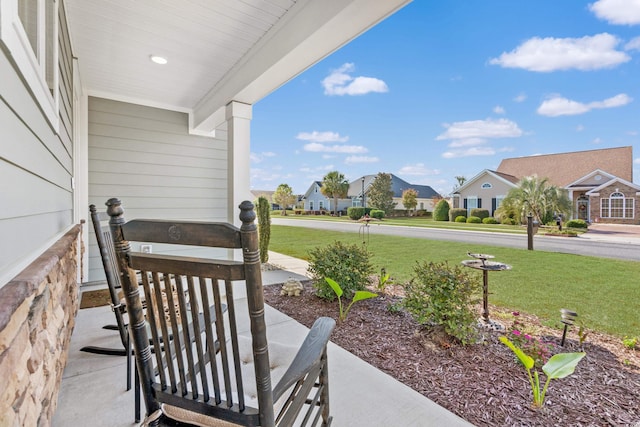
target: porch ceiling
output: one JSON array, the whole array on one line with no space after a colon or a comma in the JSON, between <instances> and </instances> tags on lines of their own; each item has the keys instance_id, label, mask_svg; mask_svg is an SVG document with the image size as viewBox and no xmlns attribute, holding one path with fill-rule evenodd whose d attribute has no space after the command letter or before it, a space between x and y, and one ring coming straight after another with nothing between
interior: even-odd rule
<instances>
[{"instance_id":1,"label":"porch ceiling","mask_svg":"<svg viewBox=\"0 0 640 427\"><path fill-rule=\"evenodd\" d=\"M224 121L224 106L232 100L253 104L301 72L411 1L407 0L243 0L64 0L68 18L74 55L78 58L82 81L89 94L177 110L190 113L192 129L209 133ZM167 65L158 65L150 61L150 55L159 55L168 58Z\"/></svg>"}]
</instances>

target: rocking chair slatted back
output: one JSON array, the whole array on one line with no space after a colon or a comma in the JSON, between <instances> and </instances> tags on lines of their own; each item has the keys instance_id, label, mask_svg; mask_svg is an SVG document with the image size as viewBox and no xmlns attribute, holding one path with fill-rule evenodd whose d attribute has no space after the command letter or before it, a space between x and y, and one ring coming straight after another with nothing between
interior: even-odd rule
<instances>
[{"instance_id":1,"label":"rocking chair slatted back","mask_svg":"<svg viewBox=\"0 0 640 427\"><path fill-rule=\"evenodd\" d=\"M305 425L330 425L326 362L326 346L335 321L323 317L312 330L275 389L272 385L269 346L267 340L257 234L253 205L247 201L240 205L241 229L229 224L154 220L139 220L125 221L120 201L112 198L107 203L123 289L129 310L130 328L148 416L166 413L154 422L163 425L170 408L212 419L246 426ZM128 241L235 249L241 249L243 261L133 252ZM241 327L249 325L251 348L249 356L241 352L245 344L240 342ZM139 271L147 303L146 318L141 306L136 275ZM247 297L238 299L234 295L234 281L245 281ZM274 401L281 398L283 409L276 419ZM252 398L254 393L258 404L247 404L246 393ZM246 365L249 359L253 365L249 382ZM155 352L151 353L147 328L151 331L151 339ZM307 413L300 413L307 404ZM315 396L309 396L315 388Z\"/></svg>"},{"instance_id":2,"label":"rocking chair slatted back","mask_svg":"<svg viewBox=\"0 0 640 427\"><path fill-rule=\"evenodd\" d=\"M110 230L108 225L102 225L102 223L107 221L109 218L106 212L98 212L95 205L90 205L89 208L96 239L99 249L108 287L111 303L116 319L117 326L124 349L128 347L128 339L124 314L126 310L122 304L118 296L117 289L121 287L114 245Z\"/></svg>"}]
</instances>

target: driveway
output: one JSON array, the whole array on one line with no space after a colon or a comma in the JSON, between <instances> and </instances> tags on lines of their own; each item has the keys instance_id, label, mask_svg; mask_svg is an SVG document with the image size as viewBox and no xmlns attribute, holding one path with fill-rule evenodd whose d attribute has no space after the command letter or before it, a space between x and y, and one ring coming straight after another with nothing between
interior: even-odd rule
<instances>
[{"instance_id":1,"label":"driveway","mask_svg":"<svg viewBox=\"0 0 640 427\"><path fill-rule=\"evenodd\" d=\"M583 235L583 237L593 240L619 242L640 243L640 225L605 224L593 223L589 225L588 232Z\"/></svg>"}]
</instances>

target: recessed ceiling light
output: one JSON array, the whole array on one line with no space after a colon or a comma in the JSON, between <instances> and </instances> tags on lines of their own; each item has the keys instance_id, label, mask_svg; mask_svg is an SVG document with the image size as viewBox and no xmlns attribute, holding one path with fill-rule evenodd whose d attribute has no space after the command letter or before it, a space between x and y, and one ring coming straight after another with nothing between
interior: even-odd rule
<instances>
[{"instance_id":1,"label":"recessed ceiling light","mask_svg":"<svg viewBox=\"0 0 640 427\"><path fill-rule=\"evenodd\" d=\"M150 60L155 63L158 64L163 65L167 64L168 60L164 57L156 55L150 55Z\"/></svg>"}]
</instances>

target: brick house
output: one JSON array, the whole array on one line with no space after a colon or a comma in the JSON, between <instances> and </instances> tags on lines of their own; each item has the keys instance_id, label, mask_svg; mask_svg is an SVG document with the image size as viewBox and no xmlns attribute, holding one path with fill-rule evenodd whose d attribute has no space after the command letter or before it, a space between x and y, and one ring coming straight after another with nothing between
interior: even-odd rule
<instances>
[{"instance_id":1,"label":"brick house","mask_svg":"<svg viewBox=\"0 0 640 427\"><path fill-rule=\"evenodd\" d=\"M510 188L516 187L519 180L524 177L535 175L548 178L549 182L567 190L572 204L572 218L577 218L592 222L599 222L623 224L640 224L640 209L638 202L640 187L632 182L633 170L632 146L614 148L503 159L496 171L484 170L459 188L453 195L453 206L470 209L474 207L487 208L492 215ZM492 205L485 204L481 205L483 199L492 199Z\"/></svg>"}]
</instances>

